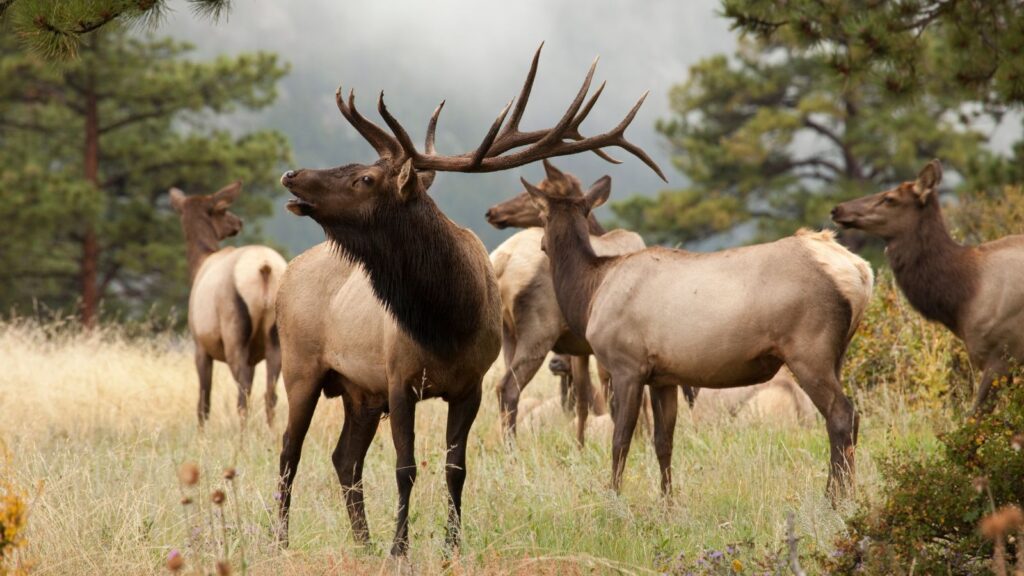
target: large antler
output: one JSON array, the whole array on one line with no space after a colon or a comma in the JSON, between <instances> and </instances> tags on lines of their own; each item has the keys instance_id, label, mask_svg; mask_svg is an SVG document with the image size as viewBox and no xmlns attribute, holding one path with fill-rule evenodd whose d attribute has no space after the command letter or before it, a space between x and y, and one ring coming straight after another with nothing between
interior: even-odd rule
<instances>
[{"instance_id":1,"label":"large antler","mask_svg":"<svg viewBox=\"0 0 1024 576\"><path fill-rule=\"evenodd\" d=\"M378 101L378 111L392 132L393 136L357 113L351 94L347 105L342 101L339 90L337 98L339 107L346 118L374 147L382 157L395 157L402 155L411 159L415 168L422 170L469 172L493 172L521 166L538 160L589 151L612 163L620 163L601 149L612 146L620 147L640 159L665 180L665 176L655 162L640 148L626 139L624 133L647 96L646 91L621 122L610 131L596 136L584 137L578 128L590 112L605 87L603 82L584 105L598 61L592 63L579 91L561 119L550 129L525 132L519 131L519 124L530 96L543 43L534 55L530 70L518 98L508 103L501 111L476 150L455 156L436 155L433 140L438 116L444 103L436 109L429 123L425 154L418 151L408 133L386 107L382 92ZM518 148L524 149L503 155Z\"/></svg>"}]
</instances>

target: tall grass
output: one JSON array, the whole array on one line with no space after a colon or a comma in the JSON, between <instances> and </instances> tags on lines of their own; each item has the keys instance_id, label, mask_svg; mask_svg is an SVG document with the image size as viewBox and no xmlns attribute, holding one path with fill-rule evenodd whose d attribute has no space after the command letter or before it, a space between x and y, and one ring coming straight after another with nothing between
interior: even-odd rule
<instances>
[{"instance_id":1,"label":"tall grass","mask_svg":"<svg viewBox=\"0 0 1024 576\"><path fill-rule=\"evenodd\" d=\"M364 478L373 547L364 551L353 544L339 484L329 459L344 420L340 401L322 399L308 435L295 485L290 550L281 552L273 542L277 465L285 408L271 430L257 411L243 428L235 411L236 387L224 365L215 367L212 419L202 434L196 424L197 384L190 343L172 335L140 339L109 329L84 334L75 328L16 321L0 324L0 436L11 453L10 479L22 486L46 483L30 510L24 553L33 560L36 574L137 574L166 572L167 556L174 550L185 558L184 572L214 573L215 561L226 558L238 574L244 558L249 574L375 573L396 568L386 558L397 500L388 420L382 421L368 457ZM648 442L634 441L621 496L609 491L610 439L592 437L584 450L577 449L568 418L537 433L521 432L517 448L508 449L501 440L494 391L500 371L495 368L486 377L484 403L470 438L464 510L464 543L461 556L450 560L445 553L444 402L432 400L418 405L416 454L421 467L412 498L410 566L421 573L642 573L697 569L700 558L718 550L738 560L742 570L773 570L772 558L785 545L787 513L795 513L801 553L827 553L855 504L833 509L824 498L828 445L823 423L806 428L729 424L695 426L684 406L676 432L675 495L667 502L659 496L656 458ZM908 405L899 389L850 383L863 418L858 453L858 492L867 500L879 488L876 460L895 446L932 449L937 411ZM524 394L554 396L558 382L544 371ZM197 487L181 487L177 472L183 462L195 462L201 471ZM228 493L222 519L208 495L217 488ZM262 385L255 385L252 406L261 407ZM228 466L238 471L231 482L221 476ZM262 382L262 365L254 382Z\"/></svg>"}]
</instances>

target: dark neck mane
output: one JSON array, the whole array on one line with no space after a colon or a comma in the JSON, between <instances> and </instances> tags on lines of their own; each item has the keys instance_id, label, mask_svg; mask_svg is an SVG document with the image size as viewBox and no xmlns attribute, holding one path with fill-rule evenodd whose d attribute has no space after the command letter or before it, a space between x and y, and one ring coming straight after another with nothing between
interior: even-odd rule
<instances>
[{"instance_id":1,"label":"dark neck mane","mask_svg":"<svg viewBox=\"0 0 1024 576\"><path fill-rule=\"evenodd\" d=\"M486 302L476 277L479 271L458 227L445 216L428 196L423 194L403 205L397 205L398 201L382 202L368 220L355 225L341 223L323 226L327 236L347 256L362 264L368 273L374 292L402 329L420 345L442 359L451 359L477 332Z\"/></svg>"},{"instance_id":2,"label":"dark neck mane","mask_svg":"<svg viewBox=\"0 0 1024 576\"><path fill-rule=\"evenodd\" d=\"M975 293L977 278L977 268L972 249L956 243L949 234L943 222L938 200L934 196L922 210L920 221L915 228L887 241L886 254L894 273L896 281L912 306L928 319L942 323L955 333L960 334L959 322L962 311Z\"/></svg>"},{"instance_id":3,"label":"dark neck mane","mask_svg":"<svg viewBox=\"0 0 1024 576\"><path fill-rule=\"evenodd\" d=\"M612 258L597 256L590 243L590 234L599 235L605 233L599 224L600 233L593 231L594 219L590 224L573 206L553 204L545 231L548 257L551 263L553 280L557 300L570 329L578 337L585 338L592 300L603 279Z\"/></svg>"},{"instance_id":4,"label":"dark neck mane","mask_svg":"<svg viewBox=\"0 0 1024 576\"><path fill-rule=\"evenodd\" d=\"M194 282L196 276L202 264L208 256L220 250L218 238L212 224L202 219L193 217L184 219L182 224L187 250L187 258L190 276L190 280Z\"/></svg>"}]
</instances>

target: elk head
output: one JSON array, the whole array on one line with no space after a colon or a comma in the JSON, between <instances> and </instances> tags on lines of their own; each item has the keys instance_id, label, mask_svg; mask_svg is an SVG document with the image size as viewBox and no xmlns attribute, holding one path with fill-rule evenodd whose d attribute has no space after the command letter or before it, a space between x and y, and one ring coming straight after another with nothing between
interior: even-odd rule
<instances>
[{"instance_id":1,"label":"elk head","mask_svg":"<svg viewBox=\"0 0 1024 576\"><path fill-rule=\"evenodd\" d=\"M926 213L938 209L937 190L942 178L942 168L938 160L932 160L920 172L916 180L912 182L905 182L891 189L839 204L831 212L832 220L843 227L859 229L887 240L894 238L905 232L916 229Z\"/></svg>"},{"instance_id":2,"label":"elk head","mask_svg":"<svg viewBox=\"0 0 1024 576\"><path fill-rule=\"evenodd\" d=\"M539 185L533 185L524 178L520 179L533 202L545 226L545 234L541 246L546 252L549 242L560 244L567 235L577 238L585 238L589 236L588 221L592 211L606 202L611 193L611 178L606 175L598 178L584 194L580 180L571 174L564 173L544 159L543 165L547 176Z\"/></svg>"},{"instance_id":3,"label":"elk head","mask_svg":"<svg viewBox=\"0 0 1024 576\"><path fill-rule=\"evenodd\" d=\"M242 182L236 181L209 195L186 196L179 188L170 188L169 193L171 205L180 216L182 226L187 238L192 239L204 237L217 242L236 235L242 230L243 224L240 218L227 209L236 200L241 190Z\"/></svg>"},{"instance_id":4,"label":"elk head","mask_svg":"<svg viewBox=\"0 0 1024 576\"><path fill-rule=\"evenodd\" d=\"M509 227L520 228L540 227L544 225L539 208L527 192L523 192L488 209L485 215L488 222L497 229L504 229Z\"/></svg>"},{"instance_id":5,"label":"elk head","mask_svg":"<svg viewBox=\"0 0 1024 576\"><path fill-rule=\"evenodd\" d=\"M518 127L528 101L536 73L541 49L539 47L519 96L503 108L476 150L455 156L439 156L433 147L436 123L444 102L434 111L428 125L425 152L417 150L408 133L386 107L382 93L378 101L378 111L390 129L389 133L360 114L356 109L354 95L350 92L346 101L340 89L336 92L336 103L342 115L377 151L379 159L371 165L351 164L324 170L291 170L282 175L281 182L296 197L286 206L294 214L311 217L319 223L344 251L361 260L352 237L363 231L378 230L387 222L402 218L401 213L428 199L426 193L436 171L469 172L493 172L517 167L545 158L592 151L609 162L619 163L603 151L604 147L617 146L639 158L665 180L661 170L643 150L626 140L624 133L645 99L645 92L622 121L610 132L585 138L578 129L603 91L603 83L585 103L597 62L592 64L577 95L556 125L548 129L523 132Z\"/></svg>"}]
</instances>

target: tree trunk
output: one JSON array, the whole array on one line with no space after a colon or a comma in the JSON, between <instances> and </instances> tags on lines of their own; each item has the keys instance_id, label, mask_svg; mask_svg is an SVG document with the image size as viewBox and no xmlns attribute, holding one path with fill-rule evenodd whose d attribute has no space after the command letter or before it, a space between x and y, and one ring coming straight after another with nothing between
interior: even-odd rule
<instances>
[{"instance_id":1,"label":"tree trunk","mask_svg":"<svg viewBox=\"0 0 1024 576\"><path fill-rule=\"evenodd\" d=\"M86 218L84 233L82 239L82 253L80 263L81 303L80 315L82 324L89 329L95 326L100 296L98 288L97 275L100 252L100 248L93 222ZM95 78L90 75L85 90L85 120L84 167L85 177L94 187L99 188L99 125L98 100L95 88Z\"/></svg>"}]
</instances>

